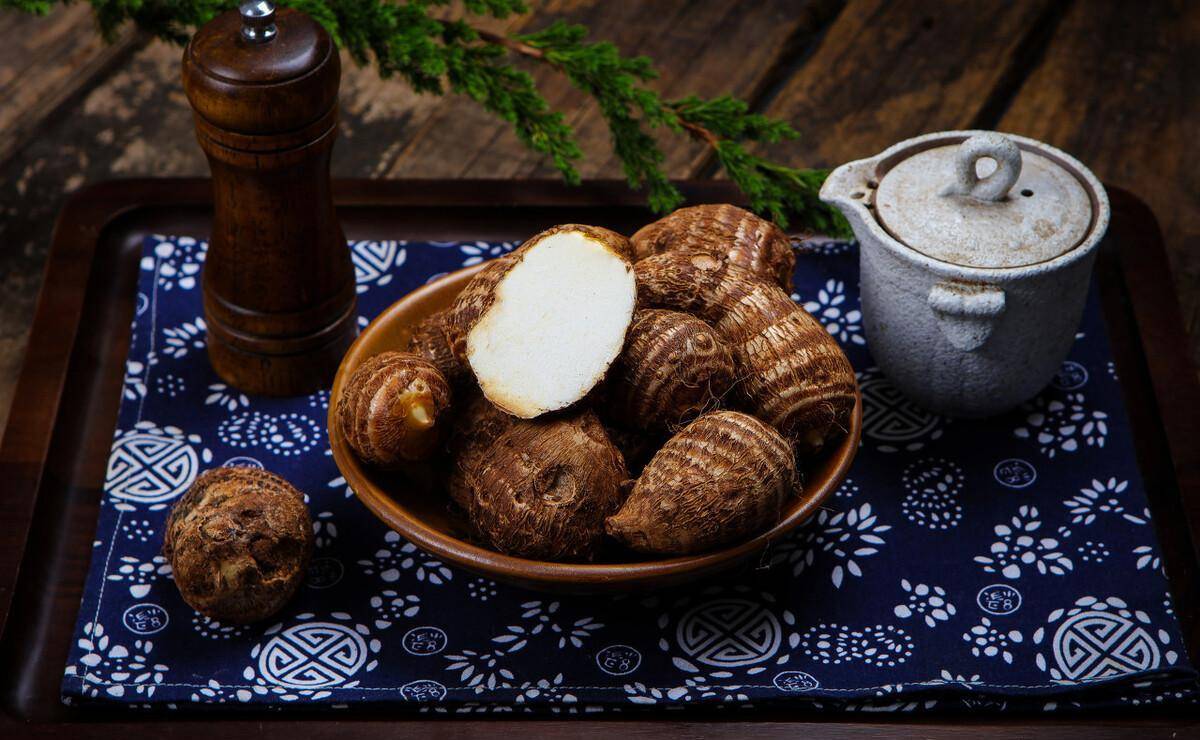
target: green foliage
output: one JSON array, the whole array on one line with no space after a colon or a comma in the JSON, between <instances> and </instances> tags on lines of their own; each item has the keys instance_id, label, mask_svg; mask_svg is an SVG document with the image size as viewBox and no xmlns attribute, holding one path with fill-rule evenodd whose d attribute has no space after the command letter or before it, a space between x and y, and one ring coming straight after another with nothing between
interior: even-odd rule
<instances>
[{"instance_id":1,"label":"green foliage","mask_svg":"<svg viewBox=\"0 0 1200 740\"><path fill-rule=\"evenodd\" d=\"M55 3L55 0L0 0L0 7L5 7L14 8L26 12L42 15L47 14Z\"/></svg>"},{"instance_id":2,"label":"green foliage","mask_svg":"<svg viewBox=\"0 0 1200 740\"><path fill-rule=\"evenodd\" d=\"M725 95L708 101L694 96L667 102L646 85L657 76L652 61L644 56L626 57L610 42L588 42L586 27L558 22L534 33L506 37L478 30L462 19L445 19L446 11L430 14L432 7L451 5L452 0L283 0L280 4L300 9L314 17L360 66L374 65L383 77L401 76L419 93L466 95L511 125L524 145L548 157L570 183L580 180L574 164L583 155L563 114L553 110L538 90L532 76L509 63L513 53L553 67L596 102L610 130L612 144L631 186L645 191L651 208L660 213L676 208L684 199L663 171L665 157L652 132L657 128L704 142L733 182L747 195L752 207L786 227L793 218L806 229L845 237L851 232L843 217L820 202L816 195L827 172L782 166L749 151L746 145L794 139L799 135L788 123L751 112L745 102ZM193 29L238 3L234 0L89 0L101 31L109 38L124 24L131 21L144 31L175 43L184 43ZM525 0L459 0L465 14L498 18L529 12ZM42 14L48 12L55 0L0 0L0 7Z\"/></svg>"},{"instance_id":3,"label":"green foliage","mask_svg":"<svg viewBox=\"0 0 1200 740\"><path fill-rule=\"evenodd\" d=\"M587 32L584 27L557 22L541 31L516 37L518 41L536 51L528 54L559 68L575 86L595 99L609 127L615 152L622 161L627 180L636 189L646 188L651 208L658 212L671 211L684 200L662 169L664 155L643 125L643 120L659 125L667 120L660 97L639 84L657 77L651 61L644 56L623 57L615 46L609 42L585 43Z\"/></svg>"}]
</instances>

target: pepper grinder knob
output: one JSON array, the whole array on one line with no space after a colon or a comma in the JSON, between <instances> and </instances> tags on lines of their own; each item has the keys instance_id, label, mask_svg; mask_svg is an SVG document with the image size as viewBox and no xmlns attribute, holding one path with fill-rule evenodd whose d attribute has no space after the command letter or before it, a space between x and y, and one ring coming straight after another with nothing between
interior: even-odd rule
<instances>
[{"instance_id":1,"label":"pepper grinder knob","mask_svg":"<svg viewBox=\"0 0 1200 740\"><path fill-rule=\"evenodd\" d=\"M266 0L254 0L240 3L239 10L243 23L241 31L243 38L252 43L263 43L269 41L277 35L277 28L275 24L275 7L273 3Z\"/></svg>"}]
</instances>

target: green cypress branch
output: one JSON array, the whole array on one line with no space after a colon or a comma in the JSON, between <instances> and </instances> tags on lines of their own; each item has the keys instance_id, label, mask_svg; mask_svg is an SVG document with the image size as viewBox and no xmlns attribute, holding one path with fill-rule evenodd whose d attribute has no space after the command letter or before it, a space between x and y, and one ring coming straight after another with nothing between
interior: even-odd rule
<instances>
[{"instance_id":1,"label":"green cypress branch","mask_svg":"<svg viewBox=\"0 0 1200 740\"><path fill-rule=\"evenodd\" d=\"M361 66L374 65L382 77L401 76L418 92L440 95L451 92L469 97L509 124L525 146L548 157L568 182L577 183L580 177L574 165L583 155L563 114L552 109L529 74L509 64L510 55L519 55L556 69L576 87L594 99L609 128L613 148L632 187L645 190L651 209L661 213L677 207L684 199L662 168L666 157L651 133L658 127L705 143L733 182L745 193L752 207L786 227L793 219L806 229L846 237L851 231L842 216L819 201L817 194L827 172L787 167L750 152L746 145L795 139L799 134L785 122L751 112L745 102L726 95L707 100L692 96L668 102L646 85L658 76L651 60L643 56L624 57L613 43L588 41L585 27L557 22L537 32L508 36L474 28L462 19L446 20L429 14L432 8L449 5L452 0L285 0L280 3L307 12L327 29L335 41ZM89 0L101 31L108 39L127 21L151 34L175 43L185 43L191 31L237 3L233 0ZM465 15L504 18L530 10L524 0L460 0ZM55 4L54 0L0 0L0 6L44 15Z\"/></svg>"}]
</instances>

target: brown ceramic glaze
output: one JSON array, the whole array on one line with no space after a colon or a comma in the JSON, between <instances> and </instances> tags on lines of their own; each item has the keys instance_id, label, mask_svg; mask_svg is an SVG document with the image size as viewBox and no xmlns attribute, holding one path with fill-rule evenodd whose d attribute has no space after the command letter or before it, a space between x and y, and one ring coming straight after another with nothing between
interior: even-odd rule
<instances>
[{"instance_id":1,"label":"brown ceramic glaze","mask_svg":"<svg viewBox=\"0 0 1200 740\"><path fill-rule=\"evenodd\" d=\"M453 511L446 494L437 484L430 470L412 470L407 475L380 471L364 465L351 452L336 423L329 423L329 438L336 464L361 501L392 529L439 559L485 576L533 589L574 592L624 591L663 587L684 582L729 569L757 554L807 520L844 480L859 445L861 430L861 397L852 415L850 431L831 451L804 466L806 495L790 501L776 526L740 544L704 554L655 560L614 546L594 563L561 563L532 560L501 554L470 542L466 521ZM378 316L363 332L344 357L334 381L329 413L334 420L345 381L363 361L381 352L405 348L413 326L427 316L447 306L482 266L478 265L448 275L405 296Z\"/></svg>"}]
</instances>

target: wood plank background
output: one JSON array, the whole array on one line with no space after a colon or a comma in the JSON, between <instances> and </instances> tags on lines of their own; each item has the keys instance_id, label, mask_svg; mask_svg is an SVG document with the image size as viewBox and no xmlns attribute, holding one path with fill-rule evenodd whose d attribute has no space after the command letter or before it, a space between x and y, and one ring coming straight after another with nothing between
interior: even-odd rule
<instances>
[{"instance_id":1,"label":"wood plank background","mask_svg":"<svg viewBox=\"0 0 1200 740\"><path fill-rule=\"evenodd\" d=\"M925 132L954 128L994 128L1044 140L1077 155L1107 182L1128 188L1148 201L1163 227L1194 358L1200 356L1200 76L1200 3L1177 0L979 0L964 3L929 0L762 0L754 3L719 0L535 0L532 15L488 24L493 30L537 29L556 19L583 23L627 52L655 58L662 77L655 84L668 95L735 93L763 112L789 119L804 138L772 148L771 154L793 165L829 166L873 154L892 143ZM41 19L0 12L0 380L0 425L5 417L20 362L54 216L68 194L86 183L122 176L205 175L207 167L193 136L191 114L179 83L180 49L125 30L111 46L100 42L85 4L74 4ZM415 95L404 84L355 67L346 59L342 88L342 136L334 153L334 176L519 178L554 174L544 161L524 150L510 132L468 100ZM580 168L585 177L620 177L599 112L560 78L545 70L532 70L551 103L568 113L587 158ZM669 175L682 178L718 175L709 152L685 139L664 137Z\"/></svg>"}]
</instances>

